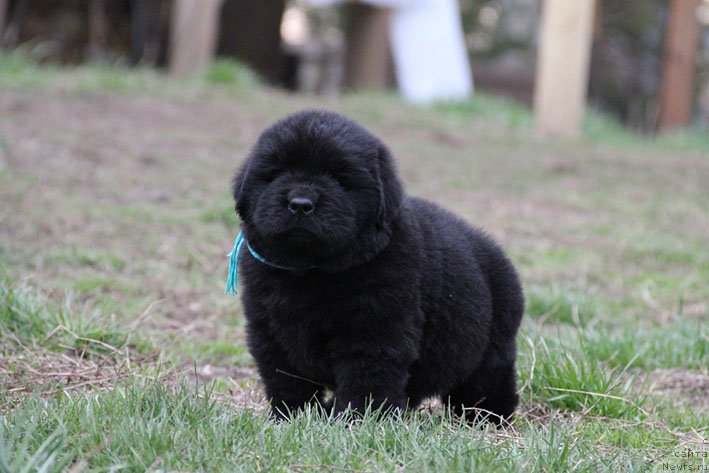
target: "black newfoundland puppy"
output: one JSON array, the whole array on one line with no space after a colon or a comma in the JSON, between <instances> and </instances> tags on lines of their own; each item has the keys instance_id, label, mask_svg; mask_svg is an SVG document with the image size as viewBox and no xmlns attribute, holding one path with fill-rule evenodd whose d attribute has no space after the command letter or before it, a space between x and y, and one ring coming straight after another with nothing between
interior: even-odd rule
<instances>
[{"instance_id":1,"label":"black newfoundland puppy","mask_svg":"<svg viewBox=\"0 0 709 473\"><path fill-rule=\"evenodd\" d=\"M501 249L486 234L432 203L405 195L386 145L355 122L333 112L309 110L290 115L264 131L232 183L237 211L242 221L243 243L235 254L240 260L248 345L256 362L275 416L283 418L308 403L321 404L340 413L349 408L361 413L368 406L399 409L416 407L425 397L438 396L459 415L469 407L497 422L512 415L518 401L515 385L515 338L524 309L523 294L516 271ZM332 390L332 400L324 400L325 390Z\"/></svg>"}]
</instances>

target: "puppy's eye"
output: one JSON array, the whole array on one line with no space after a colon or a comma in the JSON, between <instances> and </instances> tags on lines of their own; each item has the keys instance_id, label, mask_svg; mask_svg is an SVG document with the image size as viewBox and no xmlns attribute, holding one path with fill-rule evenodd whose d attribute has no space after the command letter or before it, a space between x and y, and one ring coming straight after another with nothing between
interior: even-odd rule
<instances>
[{"instance_id":1,"label":"puppy's eye","mask_svg":"<svg viewBox=\"0 0 709 473\"><path fill-rule=\"evenodd\" d=\"M261 181L265 183L270 183L274 181L279 175L279 171L274 169L275 170L270 170L265 172L259 173L257 177Z\"/></svg>"},{"instance_id":2,"label":"puppy's eye","mask_svg":"<svg viewBox=\"0 0 709 473\"><path fill-rule=\"evenodd\" d=\"M332 176L332 178L335 182L337 185L346 190L350 187L347 185L347 181L337 176Z\"/></svg>"}]
</instances>

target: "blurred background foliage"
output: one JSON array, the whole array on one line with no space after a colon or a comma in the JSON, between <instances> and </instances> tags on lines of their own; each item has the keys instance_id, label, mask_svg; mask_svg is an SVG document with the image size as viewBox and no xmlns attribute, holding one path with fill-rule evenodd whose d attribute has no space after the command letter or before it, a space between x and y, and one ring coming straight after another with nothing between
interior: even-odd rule
<instances>
[{"instance_id":1,"label":"blurred background foliage","mask_svg":"<svg viewBox=\"0 0 709 473\"><path fill-rule=\"evenodd\" d=\"M165 68L168 56L172 0L5 0L6 22L3 40L5 48L20 49L33 60L43 63L79 64L86 61ZM313 7L303 0L224 0L221 6L216 50L218 55L243 61L268 83L288 89L334 95L342 90L348 6ZM611 115L630 128L642 132L652 132L657 122L659 94L662 75L663 41L667 22L668 4L667 0L598 0L589 86L590 103L598 110ZM460 11L477 90L505 96L530 106L532 102L541 0L459 0ZM704 1L698 13L702 27L698 54L693 124L704 128L709 127L709 3ZM391 67L388 85L395 85L394 71Z\"/></svg>"}]
</instances>

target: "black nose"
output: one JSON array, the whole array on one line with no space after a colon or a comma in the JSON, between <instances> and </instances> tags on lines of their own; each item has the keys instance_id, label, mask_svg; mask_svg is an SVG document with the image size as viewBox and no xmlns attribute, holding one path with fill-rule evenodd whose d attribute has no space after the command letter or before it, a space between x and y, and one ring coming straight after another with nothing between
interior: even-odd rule
<instances>
[{"instance_id":1,"label":"black nose","mask_svg":"<svg viewBox=\"0 0 709 473\"><path fill-rule=\"evenodd\" d=\"M313 212L315 207L313 201L307 198L303 197L294 197L290 199L288 207L291 213L301 216L303 215L307 215Z\"/></svg>"}]
</instances>

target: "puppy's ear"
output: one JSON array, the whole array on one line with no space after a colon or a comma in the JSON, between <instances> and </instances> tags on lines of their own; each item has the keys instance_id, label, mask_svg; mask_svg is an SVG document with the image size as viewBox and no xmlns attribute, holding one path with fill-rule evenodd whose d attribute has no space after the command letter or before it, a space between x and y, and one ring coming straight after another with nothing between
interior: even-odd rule
<instances>
[{"instance_id":1,"label":"puppy's ear","mask_svg":"<svg viewBox=\"0 0 709 473\"><path fill-rule=\"evenodd\" d=\"M232 192L235 202L235 209L240 218L243 220L246 214L247 209L245 193L244 192L244 185L248 162L247 162L237 171L232 181Z\"/></svg>"},{"instance_id":2,"label":"puppy's ear","mask_svg":"<svg viewBox=\"0 0 709 473\"><path fill-rule=\"evenodd\" d=\"M383 226L392 220L397 214L403 198L403 190L395 168L395 164L388 149L381 143L378 150L378 183L379 197L378 220L379 225Z\"/></svg>"}]
</instances>

